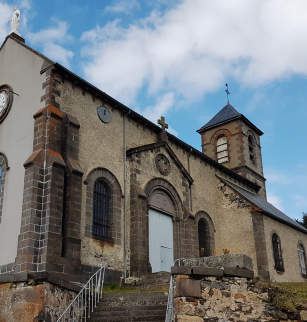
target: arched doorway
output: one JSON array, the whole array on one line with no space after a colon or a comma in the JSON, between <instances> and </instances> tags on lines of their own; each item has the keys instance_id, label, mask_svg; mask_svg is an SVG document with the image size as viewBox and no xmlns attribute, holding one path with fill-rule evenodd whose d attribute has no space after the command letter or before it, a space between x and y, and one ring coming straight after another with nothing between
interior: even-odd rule
<instances>
[{"instance_id":1,"label":"arched doorway","mask_svg":"<svg viewBox=\"0 0 307 322\"><path fill-rule=\"evenodd\" d=\"M149 201L150 210L149 211L149 261L152 268L152 272L166 271L170 271L173 264L174 258L173 228L174 208L170 197L162 190L155 190Z\"/></svg>"}]
</instances>

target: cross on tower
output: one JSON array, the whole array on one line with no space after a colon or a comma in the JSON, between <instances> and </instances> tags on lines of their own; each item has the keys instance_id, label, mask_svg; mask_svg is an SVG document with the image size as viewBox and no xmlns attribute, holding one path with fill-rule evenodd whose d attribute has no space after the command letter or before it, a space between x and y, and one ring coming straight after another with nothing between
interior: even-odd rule
<instances>
[{"instance_id":1,"label":"cross on tower","mask_svg":"<svg viewBox=\"0 0 307 322\"><path fill-rule=\"evenodd\" d=\"M159 120L157 121L159 125L161 125L163 132L168 128L168 124L165 123L165 118L162 116L161 115L161 120Z\"/></svg>"},{"instance_id":2,"label":"cross on tower","mask_svg":"<svg viewBox=\"0 0 307 322\"><path fill-rule=\"evenodd\" d=\"M225 91L227 95L227 104L229 104L229 97L230 93L228 89L228 85L226 82L225 86L226 84L226 90Z\"/></svg>"}]
</instances>

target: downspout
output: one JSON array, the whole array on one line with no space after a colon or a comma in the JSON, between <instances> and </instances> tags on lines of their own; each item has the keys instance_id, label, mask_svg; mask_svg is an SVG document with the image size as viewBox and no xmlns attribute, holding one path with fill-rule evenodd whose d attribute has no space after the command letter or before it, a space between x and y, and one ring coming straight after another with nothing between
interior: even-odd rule
<instances>
[{"instance_id":1,"label":"downspout","mask_svg":"<svg viewBox=\"0 0 307 322\"><path fill-rule=\"evenodd\" d=\"M192 186L193 185L189 184L190 194L190 199L191 213L193 210L192 195ZM190 155L193 149L192 150L192 146L191 149L189 153L188 154L188 169L190 175Z\"/></svg>"},{"instance_id":2,"label":"downspout","mask_svg":"<svg viewBox=\"0 0 307 322\"><path fill-rule=\"evenodd\" d=\"M126 193L127 195L127 189L126 184L127 186L127 182L126 157L126 116L130 114L131 111L129 109L128 113L124 114L123 115L123 140L124 166L124 283L126 283L127 274L126 270L127 266L127 261L126 256L127 252L126 248L127 248L127 203L127 198Z\"/></svg>"}]
</instances>

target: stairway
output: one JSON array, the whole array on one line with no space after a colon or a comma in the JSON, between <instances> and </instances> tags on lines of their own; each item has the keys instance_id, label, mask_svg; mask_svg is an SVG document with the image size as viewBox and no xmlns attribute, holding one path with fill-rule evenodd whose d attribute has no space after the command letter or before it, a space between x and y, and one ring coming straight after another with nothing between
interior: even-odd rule
<instances>
[{"instance_id":1,"label":"stairway","mask_svg":"<svg viewBox=\"0 0 307 322\"><path fill-rule=\"evenodd\" d=\"M168 292L168 288L170 283L171 274L172 273L160 271L162 272L158 272L145 275L143 278L131 285L130 286L131 288L143 290L155 291L164 290L166 289ZM129 288L129 285L127 285L126 288Z\"/></svg>"},{"instance_id":2,"label":"stairway","mask_svg":"<svg viewBox=\"0 0 307 322\"><path fill-rule=\"evenodd\" d=\"M166 310L167 306L168 294L165 292L137 292L133 293L128 293L104 294L91 316L88 322L101 322L106 321L110 322L141 321L152 321L159 322L165 321Z\"/></svg>"}]
</instances>

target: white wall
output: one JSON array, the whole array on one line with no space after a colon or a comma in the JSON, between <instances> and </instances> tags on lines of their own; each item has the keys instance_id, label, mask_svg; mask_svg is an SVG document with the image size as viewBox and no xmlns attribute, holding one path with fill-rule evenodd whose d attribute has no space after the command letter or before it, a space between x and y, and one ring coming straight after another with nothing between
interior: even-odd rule
<instances>
[{"instance_id":1,"label":"white wall","mask_svg":"<svg viewBox=\"0 0 307 322\"><path fill-rule=\"evenodd\" d=\"M24 180L24 169L23 164L32 153L33 147L33 139L34 123L33 114L43 107L43 103L39 101L44 92L42 89L42 84L45 80L45 74L40 75L40 71L44 60L32 52L15 42L9 38L0 53L0 85L8 83L19 96L14 95L13 105L9 113L6 118L0 126L0 152L2 152L7 156L10 169L7 173L5 185L3 210L2 219L0 226L0 266L14 262L17 252L17 244L21 221Z\"/></svg>"}]
</instances>

